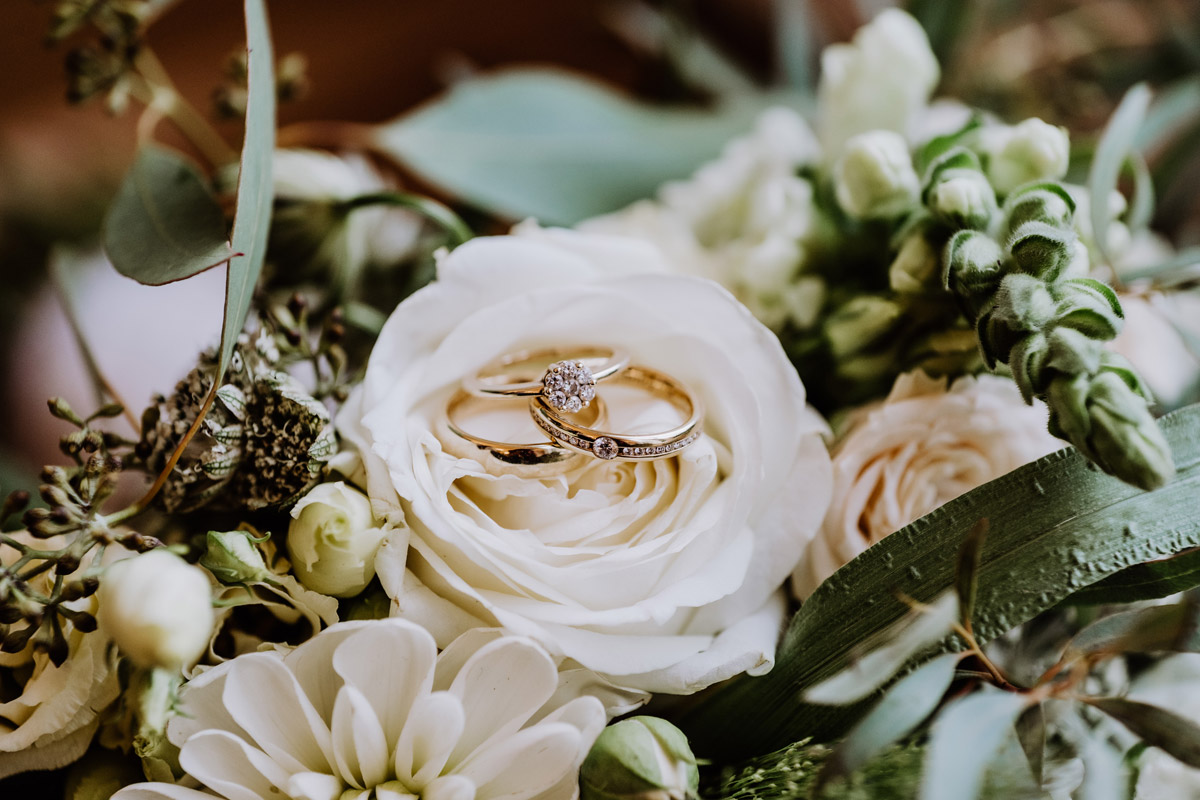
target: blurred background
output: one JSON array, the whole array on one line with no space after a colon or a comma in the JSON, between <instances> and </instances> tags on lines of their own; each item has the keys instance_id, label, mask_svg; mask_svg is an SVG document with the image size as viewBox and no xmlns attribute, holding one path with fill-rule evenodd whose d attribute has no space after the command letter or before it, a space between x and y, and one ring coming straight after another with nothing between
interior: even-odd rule
<instances>
[{"instance_id":1,"label":"blurred background","mask_svg":"<svg viewBox=\"0 0 1200 800\"><path fill-rule=\"evenodd\" d=\"M286 142L290 126L315 121L381 122L405 113L473 74L515 65L556 65L591 77L651 104L708 107L717 93L815 86L821 47L847 38L886 4L877 0L287 0L270 4L276 56L301 53L308 67L295 83L296 97L280 106L281 135ZM102 95L68 104L67 54L80 43L71 38L48 48L44 40L59 1L5 0L5 24L0 28L0 484L11 486L54 457L59 427L43 410L51 393L89 400L82 358L62 313L60 299L46 281L48 249L54 241L95 242L107 203L134 155L139 105L111 114ZM1086 158L1094 138L1130 85L1144 80L1182 109L1200 109L1200 0L913 0L905 5L924 25L942 62L943 79L937 95L952 95L1013 121L1035 115L1072 130L1073 156ZM145 289L103 270L75 285L83 332L104 356L110 374L141 374L124 388L136 414L154 390L168 391L219 328L221 276L212 273L169 290ZM228 98L229 57L242 45L243 25L239 0L182 0L150 27L147 40L182 94L204 113ZM1179 247L1200 243L1200 114L1177 113L1145 151L1159 197L1152 226ZM240 123L213 116L217 129L232 144L240 138ZM168 125L158 126L158 138L182 146ZM290 129L312 142L321 126Z\"/></svg>"}]
</instances>

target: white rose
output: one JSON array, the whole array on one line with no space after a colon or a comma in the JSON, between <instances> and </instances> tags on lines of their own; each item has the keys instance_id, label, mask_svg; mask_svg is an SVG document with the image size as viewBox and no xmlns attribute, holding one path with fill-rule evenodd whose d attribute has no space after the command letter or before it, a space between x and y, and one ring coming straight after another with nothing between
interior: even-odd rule
<instances>
[{"instance_id":1,"label":"white rose","mask_svg":"<svg viewBox=\"0 0 1200 800\"><path fill-rule=\"evenodd\" d=\"M125 654L141 666L177 669L193 664L206 650L215 622L210 581L205 570L188 563L171 551L161 548L116 563L105 571L97 595L99 610L97 618L100 626Z\"/></svg>"},{"instance_id":2,"label":"white rose","mask_svg":"<svg viewBox=\"0 0 1200 800\"><path fill-rule=\"evenodd\" d=\"M363 455L369 493L378 516L409 526L411 536L405 572L398 571L403 552L383 551L376 562L399 615L423 624L443 643L469 628L498 626L539 640L551 651L626 687L674 693L691 692L741 672L761 673L770 668L784 609L778 589L823 515L829 489L829 464L818 417L805 407L803 388L775 337L720 287L706 280L659 274L668 270L653 248L635 240L558 230L530 230L525 235L476 239L453 252L439 264L438 280L401 303L380 334L363 383L346 404L337 424ZM636 363L663 370L688 384L706 406L705 435L675 458L641 463L606 462L588 457L556 477L538 479L489 472L479 461L451 456L440 416L462 378L506 352L561 343L592 343L629 348ZM677 423L677 411L621 385L605 390L613 428L647 430ZM517 410L511 440L537 433L522 408Z\"/></svg>"},{"instance_id":3,"label":"white rose","mask_svg":"<svg viewBox=\"0 0 1200 800\"><path fill-rule=\"evenodd\" d=\"M1180 330L1187 331L1193 336L1200 336L1200 327L1195 321L1200 315L1200 296L1193 292L1166 294L1155 292L1146 294L1120 294L1125 320L1121 333L1111 342L1111 349L1129 360L1149 386L1158 402L1169 408L1186 401L1190 393L1195 391L1200 380L1200 358L1187 345Z\"/></svg>"},{"instance_id":4,"label":"white rose","mask_svg":"<svg viewBox=\"0 0 1200 800\"><path fill-rule=\"evenodd\" d=\"M368 498L361 492L342 482L320 484L302 498L292 509L286 547L294 571L304 586L314 591L337 597L351 597L363 591L375 575L374 558L388 530L376 524Z\"/></svg>"},{"instance_id":5,"label":"white rose","mask_svg":"<svg viewBox=\"0 0 1200 800\"><path fill-rule=\"evenodd\" d=\"M885 130L864 132L851 138L834 168L835 191L839 205L850 215L857 218L892 217L903 213L916 203L920 187L905 138L894 132Z\"/></svg>"},{"instance_id":6,"label":"white rose","mask_svg":"<svg viewBox=\"0 0 1200 800\"><path fill-rule=\"evenodd\" d=\"M6 689L0 699L0 779L25 771L57 769L74 761L87 749L98 726L99 716L118 696L120 688L116 667L116 654L111 649L109 639L101 632L81 633L64 619L64 631L69 647L69 656L61 666L55 666L46 653L34 651L32 642L18 653L0 653L0 682L20 689L16 694ZM23 544L49 549L62 547L62 538L36 539L23 531L8 534ZM70 608L91 613L95 611L94 597L67 603ZM10 564L17 560L19 553L0 543L0 564ZM35 578L38 591L48 592L50 585L49 572Z\"/></svg>"},{"instance_id":7,"label":"white rose","mask_svg":"<svg viewBox=\"0 0 1200 800\"><path fill-rule=\"evenodd\" d=\"M858 31L850 44L834 44L824 50L821 57L821 74L818 89L818 133L827 158L836 159L849 139L857 134L876 129L890 130L910 138L920 112L924 109L940 77L940 70L925 33L918 22L906 12L896 9L886 9Z\"/></svg>"},{"instance_id":8,"label":"white rose","mask_svg":"<svg viewBox=\"0 0 1200 800\"><path fill-rule=\"evenodd\" d=\"M655 200L642 201L616 213L582 222L579 230L630 236L651 242L660 249L667 265L678 272L713 279L730 289L768 328L779 329L789 322L804 328L814 323L824 297L824 283L816 276L802 275L808 243L820 228L811 182L796 173L799 168L816 162L819 148L804 119L791 109L775 108L762 113L753 132L730 142L717 159L701 167L691 179L664 184Z\"/></svg>"},{"instance_id":9,"label":"white rose","mask_svg":"<svg viewBox=\"0 0 1200 800\"><path fill-rule=\"evenodd\" d=\"M823 580L871 545L950 500L1021 465L1059 448L1063 444L1047 432L1045 406L1026 406L1012 380L989 375L959 378L947 390L945 382L918 372L900 375L886 401L865 407L851 416L847 429L833 448L834 481L833 500L820 532L810 544L793 577L793 589L801 599L811 594Z\"/></svg>"},{"instance_id":10,"label":"white rose","mask_svg":"<svg viewBox=\"0 0 1200 800\"><path fill-rule=\"evenodd\" d=\"M980 147L987 157L986 161L988 177L998 193L1005 195L1024 183L1039 180L1063 178L1068 168L1070 147L1068 131L1064 128L1048 124L1039 118L1029 118L1014 126L997 125L984 128L980 133Z\"/></svg>"}]
</instances>

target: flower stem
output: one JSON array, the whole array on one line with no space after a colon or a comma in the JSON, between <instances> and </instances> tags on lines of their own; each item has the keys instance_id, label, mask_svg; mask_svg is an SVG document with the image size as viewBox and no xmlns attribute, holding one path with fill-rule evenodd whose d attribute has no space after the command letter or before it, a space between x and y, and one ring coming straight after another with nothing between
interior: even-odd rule
<instances>
[{"instance_id":1,"label":"flower stem","mask_svg":"<svg viewBox=\"0 0 1200 800\"><path fill-rule=\"evenodd\" d=\"M473 237L473 233L469 227L453 210L441 203L426 197L393 191L386 191L358 196L339 204L339 208L348 213L356 209L373 205L389 205L405 208L418 213L442 227L451 236L451 245L456 246L461 245Z\"/></svg>"}]
</instances>

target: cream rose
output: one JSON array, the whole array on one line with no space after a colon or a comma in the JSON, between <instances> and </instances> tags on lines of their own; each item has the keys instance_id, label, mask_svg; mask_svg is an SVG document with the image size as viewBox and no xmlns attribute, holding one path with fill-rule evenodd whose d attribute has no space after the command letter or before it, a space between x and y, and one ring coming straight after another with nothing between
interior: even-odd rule
<instances>
[{"instance_id":1,"label":"cream rose","mask_svg":"<svg viewBox=\"0 0 1200 800\"><path fill-rule=\"evenodd\" d=\"M770 668L785 606L779 588L824 514L830 489L829 458L820 436L824 423L805 406L803 387L774 336L718 285L705 280L658 273L670 271L651 246L630 239L534 229L519 235L475 239L441 260L438 280L400 304L379 337L364 379L337 420L342 432L362 453L368 490L377 517L410 528L409 548L382 548L375 562L398 615L422 623L443 644L469 628L495 626L536 639L557 656L629 688L685 694L744 671L758 674ZM674 459L625 464L586 458L557 476L536 478L492 469L471 458L457 457L441 418L447 401L463 377L504 353L532 347L574 343L625 346L637 362L685 381L706 405L704 436ZM678 422L673 407L600 385L614 429L651 430ZM538 435L522 408L518 408L511 437Z\"/></svg>"},{"instance_id":2,"label":"cream rose","mask_svg":"<svg viewBox=\"0 0 1200 800\"><path fill-rule=\"evenodd\" d=\"M116 653L107 637L99 631L85 634L73 629L69 622L64 622L64 631L70 648L68 659L56 667L45 653L35 652L31 643L19 653L0 653L0 680L21 687L19 694L0 694L0 779L24 771L54 769L73 762L87 749L98 726L100 713L117 698L120 690L116 668ZM62 547L61 539L40 540L23 533L8 534L20 542L42 548ZM0 544L0 563L12 563L19 555L11 548ZM68 604L77 610L95 611L95 599L87 598ZM47 585L36 587L41 591L51 588Z\"/></svg>"},{"instance_id":3,"label":"cream rose","mask_svg":"<svg viewBox=\"0 0 1200 800\"><path fill-rule=\"evenodd\" d=\"M1046 431L1046 409L1040 404L1027 407L1013 381L991 375L958 378L948 389L945 382L918 372L900 376L886 400L852 413L845 432L833 448L834 489L829 514L793 575L793 589L801 599L811 594L823 580L874 543L952 499L1060 447L1062 443Z\"/></svg>"},{"instance_id":4,"label":"cream rose","mask_svg":"<svg viewBox=\"0 0 1200 800\"><path fill-rule=\"evenodd\" d=\"M319 485L303 497L292 509L287 541L287 550L295 573L306 588L336 597L352 597L363 591L375 576L374 557L387 533L387 528L376 526L368 497L341 481Z\"/></svg>"}]
</instances>

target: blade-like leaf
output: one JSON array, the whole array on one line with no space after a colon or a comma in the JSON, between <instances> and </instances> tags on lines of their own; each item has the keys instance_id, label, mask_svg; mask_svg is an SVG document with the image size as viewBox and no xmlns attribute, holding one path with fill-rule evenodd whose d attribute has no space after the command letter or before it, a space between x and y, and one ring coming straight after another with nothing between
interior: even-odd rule
<instances>
[{"instance_id":1,"label":"blade-like leaf","mask_svg":"<svg viewBox=\"0 0 1200 800\"><path fill-rule=\"evenodd\" d=\"M959 699L946 707L933 724L923 770L920 796L921 800L974 800L982 787L988 765L1010 734L1013 724L1028 702L1026 697L985 687L982 691Z\"/></svg>"},{"instance_id":2,"label":"blade-like leaf","mask_svg":"<svg viewBox=\"0 0 1200 800\"><path fill-rule=\"evenodd\" d=\"M1068 655L1075 654L1138 652L1195 652L1200 649L1200 607L1194 602L1185 601L1175 604L1150 607L1105 617L1086 627L1072 639L1067 648Z\"/></svg>"},{"instance_id":3,"label":"blade-like leaf","mask_svg":"<svg viewBox=\"0 0 1200 800\"><path fill-rule=\"evenodd\" d=\"M224 214L199 171L180 154L158 146L147 146L142 149L118 190L104 222L104 250L119 273L145 284L160 285L184 279L228 261L231 254Z\"/></svg>"},{"instance_id":4,"label":"blade-like leaf","mask_svg":"<svg viewBox=\"0 0 1200 800\"><path fill-rule=\"evenodd\" d=\"M1128 800L1129 796L1127 772L1120 753L1107 741L1102 739L1088 739L1083 749L1084 777L1083 783L1077 796L1086 800Z\"/></svg>"},{"instance_id":5,"label":"blade-like leaf","mask_svg":"<svg viewBox=\"0 0 1200 800\"><path fill-rule=\"evenodd\" d=\"M1068 449L1050 455L963 495L877 543L826 580L803 604L790 623L772 671L762 677L739 679L684 715L680 721L699 754L719 752L730 757L766 752L809 735L825 742L846 732L865 710L797 704L798 694L843 669L855 645L893 624L905 611L886 594L895 589L924 602L953 587L958 546L969 527L982 517L991 520L988 543L982 555L973 628L976 638L983 642L1021 624L1084 587L1132 565L1200 545L1200 516L1194 512L1200 485L1200 406L1190 406L1159 420L1179 468L1175 480L1158 490L1146 493L1089 467L1076 451Z\"/></svg>"},{"instance_id":6,"label":"blade-like leaf","mask_svg":"<svg viewBox=\"0 0 1200 800\"><path fill-rule=\"evenodd\" d=\"M1200 586L1200 549L1194 549L1173 557L1134 565L1070 595L1062 603L1074 605L1122 604L1162 598Z\"/></svg>"},{"instance_id":7,"label":"blade-like leaf","mask_svg":"<svg viewBox=\"0 0 1200 800\"><path fill-rule=\"evenodd\" d=\"M1092 200L1090 212L1094 241L1107 260L1107 240L1109 220L1109 208L1107 199L1116 188L1121 169L1131 152L1146 114L1152 94L1146 84L1138 84L1128 91L1112 115L1098 144L1088 179L1089 194Z\"/></svg>"},{"instance_id":8,"label":"blade-like leaf","mask_svg":"<svg viewBox=\"0 0 1200 800\"><path fill-rule=\"evenodd\" d=\"M820 776L821 783L853 773L883 749L906 736L925 720L938 704L953 680L955 668L961 656L956 653L946 653L926 663L895 683L866 717L850 732L829 757Z\"/></svg>"},{"instance_id":9,"label":"blade-like leaf","mask_svg":"<svg viewBox=\"0 0 1200 800\"><path fill-rule=\"evenodd\" d=\"M235 254L230 260L218 372L220 377L225 373L248 312L253 293L265 259L272 208L272 169L275 140L275 88L272 50L264 0L245 0L248 56L248 94L245 135L237 191L237 205L233 224L232 243Z\"/></svg>"},{"instance_id":10,"label":"blade-like leaf","mask_svg":"<svg viewBox=\"0 0 1200 800\"><path fill-rule=\"evenodd\" d=\"M1037 785L1042 785L1044 778L1046 731L1044 710L1041 704L1037 703L1026 709L1016 720L1015 729L1018 740L1029 764L1030 770Z\"/></svg>"},{"instance_id":11,"label":"blade-like leaf","mask_svg":"<svg viewBox=\"0 0 1200 800\"><path fill-rule=\"evenodd\" d=\"M855 660L844 670L804 692L804 700L811 703L844 705L863 699L890 680L911 658L947 636L958 616L958 603L953 593L947 593L924 609L912 610L896 624L885 630L877 637L878 647L869 650L870 644L864 646L866 652Z\"/></svg>"},{"instance_id":12,"label":"blade-like leaf","mask_svg":"<svg viewBox=\"0 0 1200 800\"><path fill-rule=\"evenodd\" d=\"M988 523L987 519L981 519L971 530L959 548L956 570L955 585L959 606L960 619L965 625L969 625L973 614L978 586L978 572L981 559L984 541L987 535Z\"/></svg>"},{"instance_id":13,"label":"blade-like leaf","mask_svg":"<svg viewBox=\"0 0 1200 800\"><path fill-rule=\"evenodd\" d=\"M1159 748L1191 767L1200 768L1200 726L1168 710L1152 705L1123 698L1085 698L1085 702L1101 710L1118 721L1149 744Z\"/></svg>"},{"instance_id":14,"label":"blade-like leaf","mask_svg":"<svg viewBox=\"0 0 1200 800\"><path fill-rule=\"evenodd\" d=\"M459 84L441 99L375 129L375 145L435 185L486 209L511 218L534 216L547 223L569 224L617 209L653 194L662 183L690 175L700 164L715 157L729 139L749 131L766 98L720 106L715 112L654 108L633 101L597 83L550 69L507 71Z\"/></svg>"}]
</instances>

